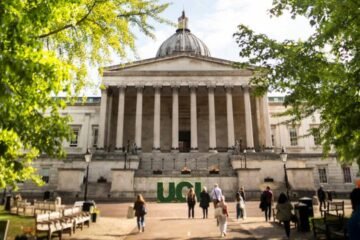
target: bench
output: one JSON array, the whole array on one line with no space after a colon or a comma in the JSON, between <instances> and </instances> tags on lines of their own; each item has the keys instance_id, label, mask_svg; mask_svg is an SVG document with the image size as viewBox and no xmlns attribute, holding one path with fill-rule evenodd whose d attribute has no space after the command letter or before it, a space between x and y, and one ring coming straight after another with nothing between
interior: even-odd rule
<instances>
[{"instance_id":1,"label":"bench","mask_svg":"<svg viewBox=\"0 0 360 240\"><path fill-rule=\"evenodd\" d=\"M91 219L90 213L84 212L82 211L80 207L71 207L73 208L68 208L63 210L63 217L68 219L72 222L73 226L73 233L77 227L80 227L82 231L84 225L87 225L89 228Z\"/></svg>"},{"instance_id":2,"label":"bench","mask_svg":"<svg viewBox=\"0 0 360 240\"><path fill-rule=\"evenodd\" d=\"M0 223L0 239L7 239L7 235L9 227L9 220L1 220Z\"/></svg>"},{"instance_id":3,"label":"bench","mask_svg":"<svg viewBox=\"0 0 360 240\"><path fill-rule=\"evenodd\" d=\"M329 213L325 212L324 217L322 218L313 218L311 219L313 232L314 236L314 239L318 239L320 237L326 237L326 239L340 238L340 239L344 238L347 234L346 228L347 226L347 221L348 219L343 217L342 215L336 215Z\"/></svg>"},{"instance_id":4,"label":"bench","mask_svg":"<svg viewBox=\"0 0 360 240\"><path fill-rule=\"evenodd\" d=\"M336 201L338 202L332 201L328 201L326 205L326 209L321 209L322 213L332 213L338 216L344 216L344 207L345 209L344 201Z\"/></svg>"},{"instance_id":5,"label":"bench","mask_svg":"<svg viewBox=\"0 0 360 240\"><path fill-rule=\"evenodd\" d=\"M50 213L36 214L35 219L35 224L36 236L38 236L40 232L41 233L45 232L47 235L48 240L51 240L53 234L58 234L60 240L61 240L63 231L64 232L68 232L71 236L72 233L73 223L67 219L62 217L60 212L51 212Z\"/></svg>"}]
</instances>

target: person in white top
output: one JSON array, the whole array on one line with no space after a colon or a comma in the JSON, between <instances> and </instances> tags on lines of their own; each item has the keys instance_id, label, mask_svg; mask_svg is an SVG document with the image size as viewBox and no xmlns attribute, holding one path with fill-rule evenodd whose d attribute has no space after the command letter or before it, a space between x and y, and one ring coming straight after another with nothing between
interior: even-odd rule
<instances>
[{"instance_id":1,"label":"person in white top","mask_svg":"<svg viewBox=\"0 0 360 240\"><path fill-rule=\"evenodd\" d=\"M222 196L222 191L219 187L218 184L214 184L214 187L211 193L212 200L214 204L214 208L216 208L216 205L220 202L223 195Z\"/></svg>"}]
</instances>

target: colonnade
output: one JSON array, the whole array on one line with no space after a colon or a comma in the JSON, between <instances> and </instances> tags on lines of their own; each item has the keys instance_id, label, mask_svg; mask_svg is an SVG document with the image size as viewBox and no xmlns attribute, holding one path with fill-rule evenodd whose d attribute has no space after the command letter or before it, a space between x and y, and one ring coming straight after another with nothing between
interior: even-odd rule
<instances>
[{"instance_id":1,"label":"colonnade","mask_svg":"<svg viewBox=\"0 0 360 240\"><path fill-rule=\"evenodd\" d=\"M242 86L245 113L246 147L249 151L254 151L254 135L251 109L250 92L248 86ZM217 152L216 139L216 125L215 102L215 86L210 86L206 89L208 90L209 136L209 152ZM190 109L191 151L198 151L197 106L197 86L189 86L190 90ZM172 86L172 138L171 149L176 152L179 148L179 86ZM112 97L108 96L107 90L102 90L101 98L100 113L98 148L102 150L105 146L105 139L107 115L107 111L111 111L109 104L112 104ZM154 90L154 114L153 137L153 151L160 151L160 136L161 90L161 86L153 86ZM227 124L228 149L232 149L235 145L234 119L233 112L233 86L225 86L226 98ZM135 144L140 152L142 148L142 128L143 106L143 86L136 86L136 103L135 126ZM124 145L123 141L124 127L125 103L125 86L119 86L118 103L117 129L116 136L116 149L122 150ZM264 123L265 145L266 148L271 148L271 138L268 108L267 94L260 98L263 102L261 109Z\"/></svg>"}]
</instances>

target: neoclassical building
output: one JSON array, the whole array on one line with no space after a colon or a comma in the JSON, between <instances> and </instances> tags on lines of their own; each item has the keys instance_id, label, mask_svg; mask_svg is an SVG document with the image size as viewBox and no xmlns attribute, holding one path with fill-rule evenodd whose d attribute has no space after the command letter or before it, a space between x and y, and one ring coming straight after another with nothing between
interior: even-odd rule
<instances>
[{"instance_id":1,"label":"neoclassical building","mask_svg":"<svg viewBox=\"0 0 360 240\"><path fill-rule=\"evenodd\" d=\"M326 159L322 159L319 143L311 137L300 138L309 128L318 126L320 119L318 115L297 124L287 125L280 124L284 119L275 118L275 113L284 110L281 97L256 96L252 93L256 87L248 84L254 73L252 68L238 69L234 62L210 56L209 48L189 30L187 17L183 13L179 20L179 24L175 33L162 43L154 58L112 66L105 68L102 81L101 97L89 98L85 104L76 104L67 108L63 113L72 116L73 120L71 124L75 137L64 146L68 153L66 159L57 160L42 156L36 161L36 165L47 183L43 188L39 188L30 183L25 183L22 187L23 194L34 195L46 190L57 192L67 198L83 198L87 162L83 160L87 148L92 151L92 160L89 166L89 197L99 199L132 199L136 193L142 193L148 198L162 201L181 200L181 193L185 192L188 186L193 185L197 191L203 186L210 188L217 182L222 188L227 196L231 196L241 186L245 186L249 195L256 197L266 185L270 185L276 192L285 191L285 173L283 163L279 157L280 147L285 147L288 153L286 165L287 176L291 192L295 195L311 194L320 184L324 184L326 189L341 193L349 191L353 187L352 183L358 171L357 165L344 166L337 163L335 154Z\"/></svg>"}]
</instances>

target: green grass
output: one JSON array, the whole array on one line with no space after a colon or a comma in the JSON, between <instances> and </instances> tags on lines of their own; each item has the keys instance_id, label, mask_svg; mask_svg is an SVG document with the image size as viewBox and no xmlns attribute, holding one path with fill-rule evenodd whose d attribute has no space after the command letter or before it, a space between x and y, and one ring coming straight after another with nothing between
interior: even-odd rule
<instances>
[{"instance_id":1,"label":"green grass","mask_svg":"<svg viewBox=\"0 0 360 240\"><path fill-rule=\"evenodd\" d=\"M13 240L17 235L21 235L23 232L22 228L34 228L35 226L35 222L34 217L29 217L13 215L6 211L5 211L3 206L0 206L0 220L10 220L10 222L8 234L7 239L9 239Z\"/></svg>"}]
</instances>

